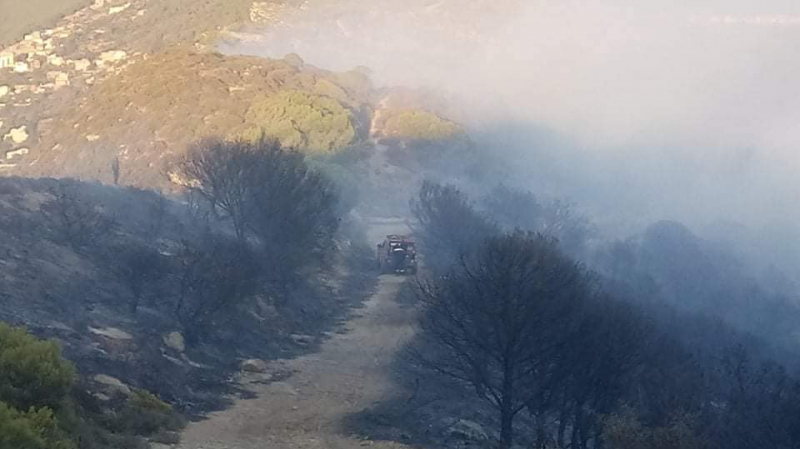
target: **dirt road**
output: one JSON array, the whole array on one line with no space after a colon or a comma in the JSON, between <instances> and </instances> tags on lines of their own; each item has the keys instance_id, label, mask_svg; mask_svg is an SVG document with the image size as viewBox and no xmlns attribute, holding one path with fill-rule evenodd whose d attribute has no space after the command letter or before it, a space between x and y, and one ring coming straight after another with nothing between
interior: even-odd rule
<instances>
[{"instance_id":1,"label":"dirt road","mask_svg":"<svg viewBox=\"0 0 800 449\"><path fill-rule=\"evenodd\" d=\"M404 278L385 274L380 278L378 291L343 329L324 344L319 352L291 360L276 361L269 366L272 372L293 372L291 376L281 381L263 384L251 384L251 391L258 397L254 399L238 400L232 408L210 415L210 419L191 424L184 433L180 449L267 449L358 448L368 445L375 448L402 448L407 446L392 442L366 442L347 434L343 427L343 419L350 414L374 405L390 395L392 386L388 369L393 356L413 334L413 312L394 301Z\"/></svg>"}]
</instances>

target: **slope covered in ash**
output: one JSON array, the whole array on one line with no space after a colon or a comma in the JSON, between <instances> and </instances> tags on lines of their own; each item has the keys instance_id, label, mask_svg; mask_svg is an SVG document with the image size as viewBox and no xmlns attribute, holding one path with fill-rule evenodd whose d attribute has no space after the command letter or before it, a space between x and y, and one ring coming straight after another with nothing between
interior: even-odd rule
<instances>
[{"instance_id":1,"label":"slope covered in ash","mask_svg":"<svg viewBox=\"0 0 800 449\"><path fill-rule=\"evenodd\" d=\"M135 387L152 391L184 412L195 413L220 406L226 401L220 393L234 386L228 382L243 360L286 357L315 347L319 338L371 292L371 282L364 274L364 252L356 233L343 234L334 244L341 249L331 261L332 268L309 275L310 280L295 286L288 292L278 292L261 286L250 299L219 311L194 343L190 341L176 311L187 255L197 254L220 229L190 213L187 205L151 191L67 180L0 178L0 248L3 292L0 301L0 321L24 326L37 336L57 339L63 347L65 356L76 364L87 385L103 400L114 400L119 393Z\"/></svg>"}]
</instances>

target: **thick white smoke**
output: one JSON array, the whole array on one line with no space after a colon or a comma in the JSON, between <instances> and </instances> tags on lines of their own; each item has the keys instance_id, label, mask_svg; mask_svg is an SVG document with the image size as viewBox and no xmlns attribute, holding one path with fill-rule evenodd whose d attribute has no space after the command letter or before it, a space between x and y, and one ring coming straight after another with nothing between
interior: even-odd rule
<instances>
[{"instance_id":1,"label":"thick white smoke","mask_svg":"<svg viewBox=\"0 0 800 449\"><path fill-rule=\"evenodd\" d=\"M531 162L531 187L562 192L598 210L642 219L675 218L698 226L724 218L759 226L795 219L799 185L796 176L800 163L795 147L800 137L800 65L795 46L800 40L800 2L784 0L697 0L693 1L573 0L545 1L416 0L385 2L377 0L368 2L309 2L307 9L285 16L285 24L259 31L264 37L259 43L224 45L224 51L280 57L289 52L298 52L306 61L326 68L345 69L361 64L372 68L378 83L433 87L461 103L475 129L490 130L510 122L547 129L559 136L556 144L538 134L509 143Z\"/></svg>"}]
</instances>

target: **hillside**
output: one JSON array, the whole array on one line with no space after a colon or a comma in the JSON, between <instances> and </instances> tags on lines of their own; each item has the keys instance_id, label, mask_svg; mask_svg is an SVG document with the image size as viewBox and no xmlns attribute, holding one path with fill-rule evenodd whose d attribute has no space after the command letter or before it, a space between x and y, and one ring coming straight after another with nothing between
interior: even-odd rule
<instances>
[{"instance_id":1,"label":"hillside","mask_svg":"<svg viewBox=\"0 0 800 449\"><path fill-rule=\"evenodd\" d=\"M431 93L373 87L367 67L334 72L307 65L296 55L273 59L245 56L224 56L211 51L216 38L249 23L304 32L296 21L315 23L304 16L307 11L329 11L334 17L357 6L348 3L244 2L162 0L125 2L105 1L61 19L55 27L32 34L4 50L26 65L26 70L0 69L0 153L5 154L0 173L28 176L69 176L110 182L115 181L109 168L119 160L121 184L165 188L170 163L191 144L208 136L253 138L263 132L291 146L317 153L333 153L348 146L366 144L370 138L390 138L395 141L444 140L464 135L456 124L439 118L457 115ZM455 23L452 3L432 7L423 2L410 9L439 14ZM370 7L391 15L390 5L377 4Z\"/></svg>"},{"instance_id":2,"label":"hillside","mask_svg":"<svg viewBox=\"0 0 800 449\"><path fill-rule=\"evenodd\" d=\"M431 169L461 175L467 162L457 158L471 147L466 130L452 119L448 104L430 91L400 87L375 87L366 66L333 71L313 66L294 53L278 58L218 54L215 48L218 37L249 24L292 26L289 17L316 8L361 8L360 4L329 2L215 0L105 0L54 21L44 12L30 17L36 21L0 51L0 136L0 264L3 268L0 321L26 327L34 335L56 340L80 374L79 392L91 396L98 415L113 414L133 391L149 391L194 419L253 395L252 383L279 383L304 366L269 362L314 352L325 340L350 340L350 324L365 325L359 318L343 323L370 297L366 310L379 309L378 316L365 322L378 327L402 280L379 282L372 269L372 241L404 227L402 217L421 175ZM233 270L215 244L230 240L228 224L187 196L173 165L192 145L210 137L254 140L264 134L305 153L307 162L330 177L344 198L337 212L341 231L325 243L332 256L298 274L298 283L266 286L265 278L249 279L256 290L231 307L204 311L202 298L226 299L233 295L206 293L247 270L279 271L289 252L276 251L249 267L244 257ZM361 330L357 337L372 344L386 368L401 341L385 349ZM371 236L362 235L362 226L379 215L388 219L370 227ZM189 322L195 312L206 320L194 330ZM388 329L383 338L393 341L395 329ZM209 271L193 277L203 262ZM365 353L364 364L378 363ZM378 4L389 16L397 11ZM413 8L430 8L423 1ZM349 344L342 351L358 350Z\"/></svg>"},{"instance_id":3,"label":"hillside","mask_svg":"<svg viewBox=\"0 0 800 449\"><path fill-rule=\"evenodd\" d=\"M24 2L20 2L13 0L0 0L0 9L3 25L0 29L0 47L11 43L21 35L54 23L63 16L85 6L91 4L91 0L31 0Z\"/></svg>"},{"instance_id":4,"label":"hillside","mask_svg":"<svg viewBox=\"0 0 800 449\"><path fill-rule=\"evenodd\" d=\"M5 155L0 171L7 173L31 162L26 156L37 146L40 132L46 132L49 124L71 113L76 106L73 102L76 97L84 95L102 81L119 73L131 62L142 59L148 54L176 47L185 47L202 50L215 40L217 33L229 25L234 27L248 19L250 2L239 0L221 2L216 0L196 1L177 0L137 1L104 0L66 16L51 25L45 18L50 10L39 11L29 16L42 26L24 37L16 34L13 44L0 48L0 154ZM26 14L28 2L23 2L25 7L12 6L14 14Z\"/></svg>"},{"instance_id":5,"label":"hillside","mask_svg":"<svg viewBox=\"0 0 800 449\"><path fill-rule=\"evenodd\" d=\"M32 152L33 166L23 173L41 176L77 176L111 182L111 162L119 157L121 170L121 183L152 186L162 184L167 162L183 151L191 143L210 136L236 136L258 127L258 113L253 108L259 101L266 102L279 91L301 91L310 93L316 98L325 97L342 106L341 114L345 115L354 134L347 140L363 139L368 131L368 106L372 93L367 79L356 72L337 74L281 60L271 60L249 57L227 57L210 53L202 54L172 51L154 55L140 61L76 100L68 115L41 132L42 136L36 152Z\"/></svg>"},{"instance_id":6,"label":"hillside","mask_svg":"<svg viewBox=\"0 0 800 449\"><path fill-rule=\"evenodd\" d=\"M219 407L225 403L222 393L235 386L229 383L230 376L238 371L240 362L247 359L270 359L304 352L315 346L318 339L370 293L371 280L363 275L363 247L346 239L359 239L357 232L341 239L343 250L330 269L282 298L280 307L266 291L259 292L251 303L219 315L200 345L185 344L181 329L170 309L169 279L172 263L185 245L202 244L207 235L201 223L189 213L185 205L149 191L47 179L0 178L0 247L3 291L0 303L0 320L26 327L38 336L58 338L67 357L76 363L87 385L101 397L113 397L112 392L129 387L143 388L156 393L190 415ZM127 255L159 251L159 270L148 278L145 295L136 311L130 310L134 291L125 267L131 260ZM91 216L90 242L76 246L74 231L68 234L63 213L72 216L80 209L83 217ZM113 226L105 232L99 224L108 222Z\"/></svg>"}]
</instances>

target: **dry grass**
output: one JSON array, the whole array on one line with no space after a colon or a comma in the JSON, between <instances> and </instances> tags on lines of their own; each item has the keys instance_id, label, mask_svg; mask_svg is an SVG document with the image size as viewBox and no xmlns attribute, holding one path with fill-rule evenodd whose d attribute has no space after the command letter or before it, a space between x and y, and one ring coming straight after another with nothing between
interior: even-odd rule
<instances>
[{"instance_id":1,"label":"dry grass","mask_svg":"<svg viewBox=\"0 0 800 449\"><path fill-rule=\"evenodd\" d=\"M345 104L358 105L358 110L370 100L339 79L341 75L308 66L297 68L282 60L272 60L253 57L229 57L207 53L192 53L180 49L150 56L147 60L136 63L119 75L107 80L68 108L67 116L58 120L51 133L44 137L41 144L44 153L26 175L60 176L67 175L111 182L111 163L116 157L120 157L121 183L143 186L165 185L164 171L171 159L183 153L189 144L207 137L236 135L247 127L247 112L254 100L285 90L313 92L319 80L325 80L347 95ZM86 140L89 135L100 136L96 141ZM47 151L58 145L64 149Z\"/></svg>"},{"instance_id":2,"label":"dry grass","mask_svg":"<svg viewBox=\"0 0 800 449\"><path fill-rule=\"evenodd\" d=\"M53 25L61 17L91 4L92 0L0 0L0 48L20 39L26 33Z\"/></svg>"}]
</instances>

